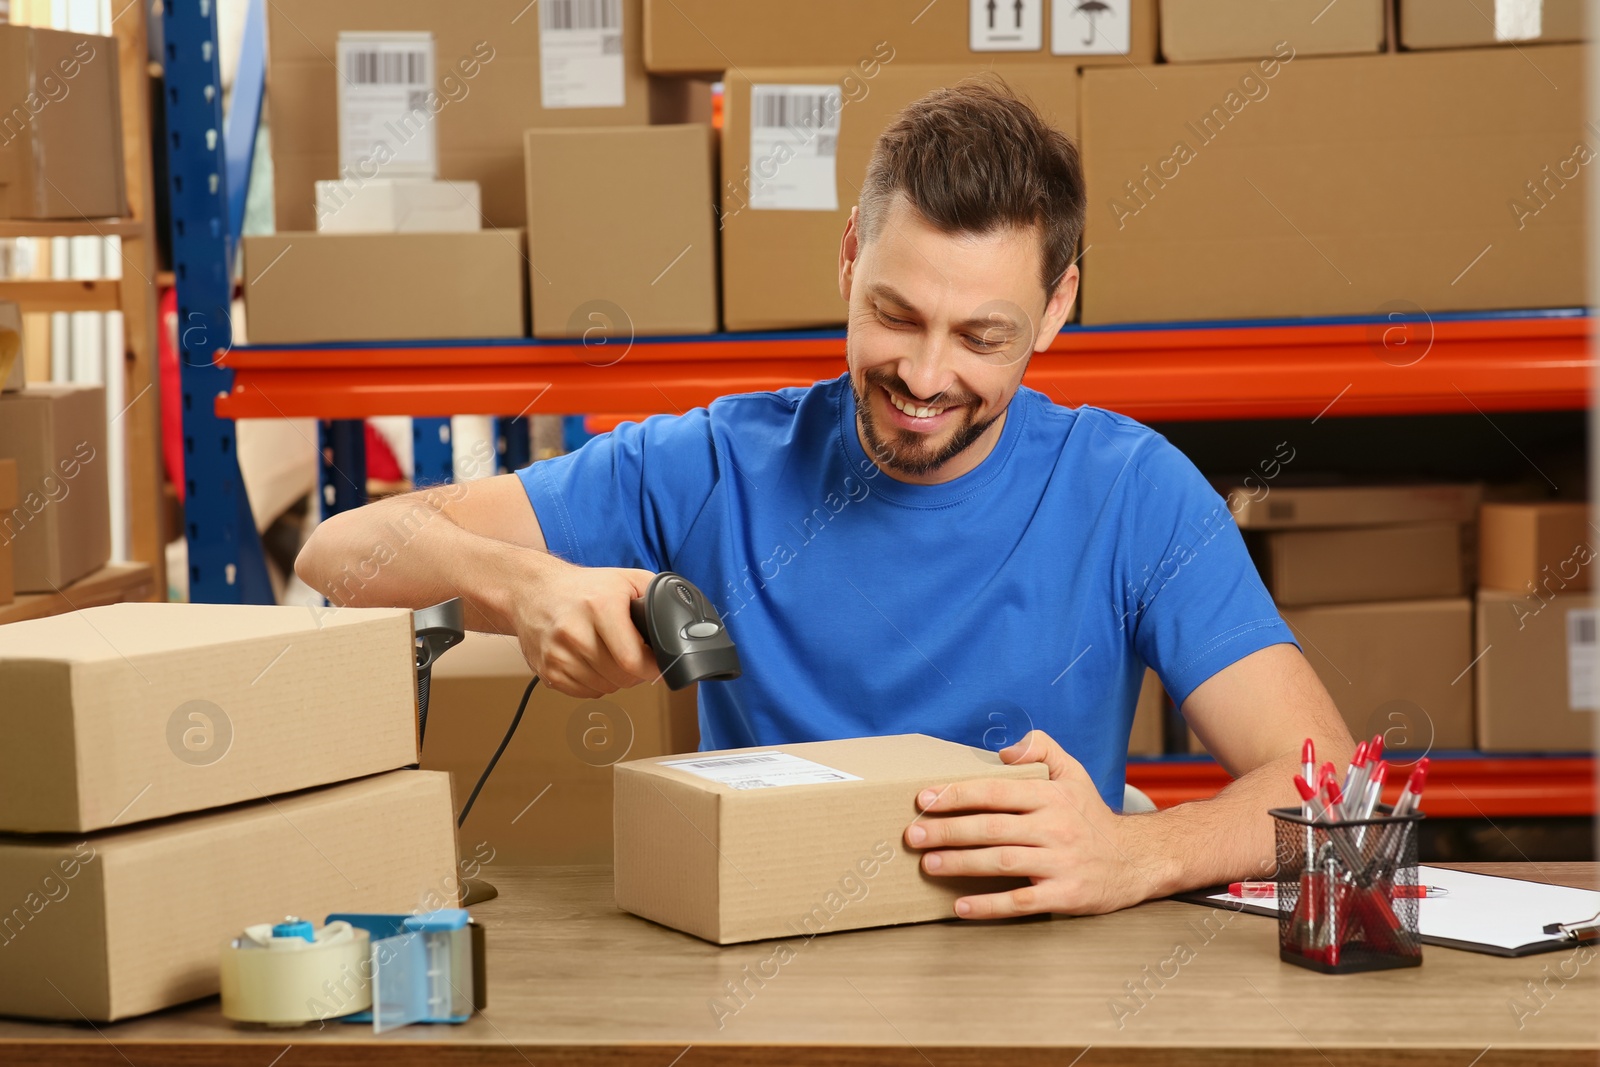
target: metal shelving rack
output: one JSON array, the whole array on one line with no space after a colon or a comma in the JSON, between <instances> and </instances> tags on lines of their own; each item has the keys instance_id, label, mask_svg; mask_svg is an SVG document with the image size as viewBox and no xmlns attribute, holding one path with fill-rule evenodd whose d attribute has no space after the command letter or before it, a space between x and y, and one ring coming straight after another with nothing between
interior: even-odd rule
<instances>
[{"instance_id":1,"label":"metal shelving rack","mask_svg":"<svg viewBox=\"0 0 1600 1067\"><path fill-rule=\"evenodd\" d=\"M183 334L184 424L189 480L186 508L193 599L262 602L270 593L232 447L234 418L310 416L324 421L325 504L337 510L357 504L364 495L363 444L355 420L378 415L418 416L419 462L437 477L448 467L439 422L459 412L631 416L682 412L730 392L805 385L844 371L843 333L819 331L635 339L619 360L613 346L599 353L578 343L518 339L231 347L226 313L235 239L226 206L243 174L214 131L223 128L215 56L215 17L205 0L180 0L166 14L167 99L178 295ZM1496 314L1070 328L1031 362L1024 382L1064 404L1104 406L1145 421L1237 419L1586 409L1595 362L1589 351L1591 319L1579 310ZM1468 786L1450 814L1590 814L1595 808L1592 758L1495 758L1462 752L1445 756L1451 778ZM1227 779L1214 763L1192 757L1131 761L1129 777L1165 806L1215 792Z\"/></svg>"}]
</instances>

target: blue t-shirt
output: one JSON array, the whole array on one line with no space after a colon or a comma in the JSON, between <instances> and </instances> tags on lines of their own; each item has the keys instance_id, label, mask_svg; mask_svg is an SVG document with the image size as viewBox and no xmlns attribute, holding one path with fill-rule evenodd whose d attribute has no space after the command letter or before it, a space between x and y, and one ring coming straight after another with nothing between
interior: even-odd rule
<instances>
[{"instance_id":1,"label":"blue t-shirt","mask_svg":"<svg viewBox=\"0 0 1600 1067\"><path fill-rule=\"evenodd\" d=\"M551 552L579 565L671 570L697 584L720 610L741 657L742 678L699 686L700 746L713 749L916 732L997 751L1039 727L1084 765L1108 805L1120 811L1133 710L1147 663L1178 704L1216 671L1267 645L1295 641L1257 575L1227 505L1174 445L1145 425L1099 408L1062 408L1027 386L1015 393L995 448L974 470L940 485L905 484L878 469L860 445L848 375L811 386L725 396L681 416L656 415L597 437L572 454L539 461L519 472Z\"/></svg>"}]
</instances>

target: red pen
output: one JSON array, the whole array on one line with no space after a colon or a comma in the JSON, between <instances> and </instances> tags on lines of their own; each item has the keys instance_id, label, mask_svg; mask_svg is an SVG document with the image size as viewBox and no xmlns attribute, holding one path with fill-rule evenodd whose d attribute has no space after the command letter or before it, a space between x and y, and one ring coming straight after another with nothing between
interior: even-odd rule
<instances>
[{"instance_id":1,"label":"red pen","mask_svg":"<svg viewBox=\"0 0 1600 1067\"><path fill-rule=\"evenodd\" d=\"M1245 899L1261 899L1274 898L1277 894L1277 883L1272 881L1242 881L1229 883L1228 895ZM1440 887L1417 885L1395 885L1390 888L1390 896L1398 898L1432 898L1448 895L1448 890Z\"/></svg>"}]
</instances>

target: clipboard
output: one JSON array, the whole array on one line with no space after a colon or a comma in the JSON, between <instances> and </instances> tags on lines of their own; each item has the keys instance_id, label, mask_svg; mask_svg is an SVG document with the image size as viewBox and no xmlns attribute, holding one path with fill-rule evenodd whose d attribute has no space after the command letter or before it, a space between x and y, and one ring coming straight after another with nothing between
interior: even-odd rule
<instances>
[{"instance_id":1,"label":"clipboard","mask_svg":"<svg viewBox=\"0 0 1600 1067\"><path fill-rule=\"evenodd\" d=\"M1424 944L1511 958L1517 958L1594 943L1597 930L1595 918L1600 911L1600 892L1506 877L1422 865L1417 868L1419 883L1449 890L1446 896L1419 900L1419 931ZM1277 918L1281 912L1270 902L1233 898L1224 886L1175 895L1174 900Z\"/></svg>"}]
</instances>

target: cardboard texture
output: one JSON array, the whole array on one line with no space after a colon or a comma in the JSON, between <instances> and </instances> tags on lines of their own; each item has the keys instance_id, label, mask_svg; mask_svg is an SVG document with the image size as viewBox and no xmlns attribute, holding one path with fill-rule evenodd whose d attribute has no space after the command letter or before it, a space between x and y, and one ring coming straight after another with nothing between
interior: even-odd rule
<instances>
[{"instance_id":1,"label":"cardboard texture","mask_svg":"<svg viewBox=\"0 0 1600 1067\"><path fill-rule=\"evenodd\" d=\"M317 233L475 232L482 229L481 195L477 182L446 182L421 179L378 179L364 182L346 181L319 181L315 183Z\"/></svg>"},{"instance_id":2,"label":"cardboard texture","mask_svg":"<svg viewBox=\"0 0 1600 1067\"><path fill-rule=\"evenodd\" d=\"M1112 0L1109 11L1078 13L1075 5L1044 5L1036 46L1018 50L974 51L972 18L968 4L927 4L925 0L811 0L804 4L759 4L744 0L645 0L645 65L658 74L720 73L729 69L789 65L846 67L871 58L880 45L887 45L894 62L912 64L964 64L968 69L1021 63L1054 62L1068 71L1087 64L1154 63L1156 52L1156 0ZM1124 11L1131 15L1127 52L1093 54L1089 49L1107 48L1111 24L1120 25ZM1071 54L1056 55L1055 10L1066 8L1066 19L1059 32L1061 46ZM1012 4L1001 4L999 15L1011 17Z\"/></svg>"},{"instance_id":3,"label":"cardboard texture","mask_svg":"<svg viewBox=\"0 0 1600 1067\"><path fill-rule=\"evenodd\" d=\"M1243 488L1227 488L1224 494L1238 526L1247 529L1277 529L1323 527L1352 527L1394 523L1435 521L1470 522L1476 518L1483 491L1481 483L1450 484L1314 486L1273 485L1262 495Z\"/></svg>"},{"instance_id":4,"label":"cardboard texture","mask_svg":"<svg viewBox=\"0 0 1600 1067\"><path fill-rule=\"evenodd\" d=\"M526 336L523 237L521 230L488 230L477 233L329 234L296 232L244 238L246 323L252 343L511 337Z\"/></svg>"},{"instance_id":5,"label":"cardboard texture","mask_svg":"<svg viewBox=\"0 0 1600 1067\"><path fill-rule=\"evenodd\" d=\"M1451 520L1355 528L1263 531L1252 538L1252 549L1269 592L1280 607L1367 601L1454 597L1466 594L1461 525Z\"/></svg>"},{"instance_id":6,"label":"cardboard texture","mask_svg":"<svg viewBox=\"0 0 1600 1067\"><path fill-rule=\"evenodd\" d=\"M1161 66L1141 70L1096 68L1083 72L1082 130L1088 203L1081 302L1085 324L1523 308L1573 307L1585 304L1585 188L1579 170L1600 143L1585 127L1582 46L1553 45L1505 49ZM1400 361L1373 329L1373 358Z\"/></svg>"},{"instance_id":7,"label":"cardboard texture","mask_svg":"<svg viewBox=\"0 0 1600 1067\"><path fill-rule=\"evenodd\" d=\"M1466 597L1306 607L1284 610L1281 614L1301 642L1306 657L1329 692L1356 739L1384 733L1387 751L1420 757L1426 750L1473 747L1472 693L1468 684L1455 684L1473 658L1472 603Z\"/></svg>"},{"instance_id":8,"label":"cardboard texture","mask_svg":"<svg viewBox=\"0 0 1600 1067\"><path fill-rule=\"evenodd\" d=\"M248 800L401 767L417 762L412 622L405 609L323 609L283 606L123 603L0 626L0 730L11 740L0 748L0 831L86 831Z\"/></svg>"},{"instance_id":9,"label":"cardboard texture","mask_svg":"<svg viewBox=\"0 0 1600 1067\"><path fill-rule=\"evenodd\" d=\"M1542 596L1565 592L1585 591L1592 588L1590 569L1597 554L1593 549L1589 504L1581 502L1542 502L1538 503L1486 503L1480 511L1478 585L1485 589L1507 591L1524 595L1538 588Z\"/></svg>"},{"instance_id":10,"label":"cardboard texture","mask_svg":"<svg viewBox=\"0 0 1600 1067\"><path fill-rule=\"evenodd\" d=\"M106 442L107 418L103 389L97 386L35 384L18 393L0 394L0 456L17 462L18 503L0 516L0 537L14 544L14 589L20 593L53 593L104 565L111 556Z\"/></svg>"},{"instance_id":11,"label":"cardboard texture","mask_svg":"<svg viewBox=\"0 0 1600 1067\"><path fill-rule=\"evenodd\" d=\"M1396 0L1400 44L1407 49L1466 48L1498 45L1579 41L1585 39L1583 0L1494 0L1488 3L1465 3L1460 0Z\"/></svg>"},{"instance_id":12,"label":"cardboard texture","mask_svg":"<svg viewBox=\"0 0 1600 1067\"><path fill-rule=\"evenodd\" d=\"M843 322L848 308L838 293L837 264L841 239L879 135L904 107L937 88L955 84L975 73L971 65L915 66L882 64L872 78L846 68L745 68L729 72L725 85L721 180L723 322L728 331L834 326ZM774 210L751 207L751 174L770 168L774 157L751 158L752 129L751 86L765 84L843 86L835 160L836 210ZM1077 77L1063 76L1061 68L1037 65L1008 67L1000 73L1017 94L1031 101L1047 120L1072 136L1077 130Z\"/></svg>"},{"instance_id":13,"label":"cardboard texture","mask_svg":"<svg viewBox=\"0 0 1600 1067\"><path fill-rule=\"evenodd\" d=\"M615 889L617 905L637 915L720 944L950 918L958 896L1016 888L1016 879L935 878L921 871L919 853L903 846L903 831L918 814L914 799L920 788L975 778L1048 778L1043 764L1005 766L994 753L916 734L780 745L623 762L615 768ZM743 756L776 751L856 778L777 786L736 788L662 763L677 759Z\"/></svg>"},{"instance_id":14,"label":"cardboard texture","mask_svg":"<svg viewBox=\"0 0 1600 1067\"><path fill-rule=\"evenodd\" d=\"M0 392L14 392L23 389L26 381L25 358L23 348L23 322L20 306L12 301L0 300Z\"/></svg>"},{"instance_id":15,"label":"cardboard texture","mask_svg":"<svg viewBox=\"0 0 1600 1067\"><path fill-rule=\"evenodd\" d=\"M116 41L112 38L0 24L0 100L8 110L0 113L0 219L69 219L126 215Z\"/></svg>"},{"instance_id":16,"label":"cardboard texture","mask_svg":"<svg viewBox=\"0 0 1600 1067\"><path fill-rule=\"evenodd\" d=\"M1164 752L1163 724L1166 708L1166 694L1156 673L1152 670L1146 669L1135 709L1128 750L1129 756L1158 756Z\"/></svg>"},{"instance_id":17,"label":"cardboard texture","mask_svg":"<svg viewBox=\"0 0 1600 1067\"><path fill-rule=\"evenodd\" d=\"M619 107L543 107L540 43L541 8L529 8L525 0L477 0L465 4L444 0L277 0L268 7L268 102L271 110L276 226L281 231L314 230L313 182L339 178L335 51L339 31L432 31L434 44L435 91L444 103L434 115L440 179L479 182L486 227L519 227L525 224L521 136L527 128L645 124L652 121L652 83L643 70L640 0L621 0L624 103ZM664 86L668 95L676 99L682 87Z\"/></svg>"},{"instance_id":18,"label":"cardboard texture","mask_svg":"<svg viewBox=\"0 0 1600 1067\"><path fill-rule=\"evenodd\" d=\"M0 898L9 910L0 917L0 1013L51 1019L113 1021L218 993L220 946L252 924L298 914L319 924L331 912L409 912L457 906L459 888L449 777L419 770L398 772L159 823L80 837L0 837Z\"/></svg>"},{"instance_id":19,"label":"cardboard texture","mask_svg":"<svg viewBox=\"0 0 1600 1067\"><path fill-rule=\"evenodd\" d=\"M1326 0L1208 0L1203 4L1188 0L1160 0L1161 56L1169 63L1237 59L1257 59L1271 55L1279 41L1289 41L1297 55L1321 55L1383 52L1385 43L1385 0L1357 0L1329 5Z\"/></svg>"},{"instance_id":20,"label":"cardboard texture","mask_svg":"<svg viewBox=\"0 0 1600 1067\"><path fill-rule=\"evenodd\" d=\"M1596 746L1594 671L1596 629L1593 597L1587 593L1553 596L1480 589L1477 598L1477 643L1489 649L1474 667L1478 748L1498 752L1592 752Z\"/></svg>"},{"instance_id":21,"label":"cardboard texture","mask_svg":"<svg viewBox=\"0 0 1600 1067\"><path fill-rule=\"evenodd\" d=\"M18 503L18 491L17 468L14 460L0 459L0 604L10 604L14 598L14 550L11 539L3 529L4 519Z\"/></svg>"},{"instance_id":22,"label":"cardboard texture","mask_svg":"<svg viewBox=\"0 0 1600 1067\"><path fill-rule=\"evenodd\" d=\"M715 238L714 137L708 125L682 125L526 131L525 140L530 298L533 336L544 338L594 337L597 326L620 347L636 335L714 333L718 327Z\"/></svg>"},{"instance_id":23,"label":"cardboard texture","mask_svg":"<svg viewBox=\"0 0 1600 1067\"><path fill-rule=\"evenodd\" d=\"M693 751L699 746L695 688L675 692L660 683L622 690L597 700L580 700L538 685L534 690L522 723L474 806L460 834L464 853L487 841L496 864L609 864L612 859L612 765L623 759ZM472 633L437 662L431 680L428 725L422 752L422 767L450 773L458 803L464 803L498 745L531 675L515 639L499 635Z\"/></svg>"}]
</instances>

